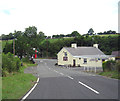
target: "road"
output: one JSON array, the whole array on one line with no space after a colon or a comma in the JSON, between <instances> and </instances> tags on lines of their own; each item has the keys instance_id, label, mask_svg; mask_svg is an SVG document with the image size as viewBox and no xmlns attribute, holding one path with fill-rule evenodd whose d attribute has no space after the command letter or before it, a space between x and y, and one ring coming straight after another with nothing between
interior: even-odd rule
<instances>
[{"instance_id":1,"label":"road","mask_svg":"<svg viewBox=\"0 0 120 101\"><path fill-rule=\"evenodd\" d=\"M38 63L37 70L40 80L38 83L38 84L34 90L32 92L27 98L28 99L118 99L118 80L108 78L93 74L83 72L78 69L81 67L75 68L71 68L71 69L63 67L59 67L54 65L57 61L56 60L48 59L36 59L35 61Z\"/></svg>"}]
</instances>

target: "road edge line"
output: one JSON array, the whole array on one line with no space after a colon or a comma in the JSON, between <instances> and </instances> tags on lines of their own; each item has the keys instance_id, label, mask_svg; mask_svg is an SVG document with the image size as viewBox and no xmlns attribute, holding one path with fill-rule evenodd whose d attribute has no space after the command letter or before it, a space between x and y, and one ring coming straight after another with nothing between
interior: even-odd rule
<instances>
[{"instance_id":1,"label":"road edge line","mask_svg":"<svg viewBox=\"0 0 120 101\"><path fill-rule=\"evenodd\" d=\"M35 88L37 85L39 81L39 78L38 78L35 84L25 96L24 94L24 98L23 96L22 100L19 101L24 101Z\"/></svg>"}]
</instances>

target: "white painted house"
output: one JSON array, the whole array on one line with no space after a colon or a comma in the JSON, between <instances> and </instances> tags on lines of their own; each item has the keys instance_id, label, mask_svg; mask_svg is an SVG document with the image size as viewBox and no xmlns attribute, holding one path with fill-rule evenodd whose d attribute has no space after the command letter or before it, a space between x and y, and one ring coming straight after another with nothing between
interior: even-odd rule
<instances>
[{"instance_id":1,"label":"white painted house","mask_svg":"<svg viewBox=\"0 0 120 101\"><path fill-rule=\"evenodd\" d=\"M61 65L74 66L72 67L78 66L83 67L81 66L86 67L102 67L102 60L108 57L98 48L98 44L94 44L93 47L77 47L77 44L71 44L71 47L63 47L57 55L58 62L58 66L59 65L63 66Z\"/></svg>"}]
</instances>

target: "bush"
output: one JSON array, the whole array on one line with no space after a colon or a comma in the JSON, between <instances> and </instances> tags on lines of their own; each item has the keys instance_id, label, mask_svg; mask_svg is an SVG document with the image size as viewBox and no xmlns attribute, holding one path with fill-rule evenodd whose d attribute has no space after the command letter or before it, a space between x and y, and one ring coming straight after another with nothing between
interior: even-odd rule
<instances>
[{"instance_id":1,"label":"bush","mask_svg":"<svg viewBox=\"0 0 120 101\"><path fill-rule=\"evenodd\" d=\"M116 70L120 73L120 61L117 61L115 65Z\"/></svg>"},{"instance_id":2,"label":"bush","mask_svg":"<svg viewBox=\"0 0 120 101\"><path fill-rule=\"evenodd\" d=\"M30 63L30 61L28 57L26 57L22 59L23 62Z\"/></svg>"},{"instance_id":3,"label":"bush","mask_svg":"<svg viewBox=\"0 0 120 101\"><path fill-rule=\"evenodd\" d=\"M3 52L2 57L2 72L3 76L5 76L9 73L20 71L19 70L21 66L21 63L19 58L18 57L14 57L14 55L9 52L10 53L4 54Z\"/></svg>"},{"instance_id":4,"label":"bush","mask_svg":"<svg viewBox=\"0 0 120 101\"><path fill-rule=\"evenodd\" d=\"M103 71L111 71L116 70L115 63L116 65L116 62L112 60L108 60L110 61L103 62Z\"/></svg>"}]
</instances>

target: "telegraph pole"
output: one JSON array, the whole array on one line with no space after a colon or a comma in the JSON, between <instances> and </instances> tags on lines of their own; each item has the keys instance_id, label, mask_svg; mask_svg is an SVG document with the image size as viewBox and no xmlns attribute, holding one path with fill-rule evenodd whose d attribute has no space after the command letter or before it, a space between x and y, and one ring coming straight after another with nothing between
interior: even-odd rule
<instances>
[{"instance_id":1,"label":"telegraph pole","mask_svg":"<svg viewBox=\"0 0 120 101\"><path fill-rule=\"evenodd\" d=\"M15 56L15 38L13 34L14 39L13 40L13 53Z\"/></svg>"}]
</instances>

